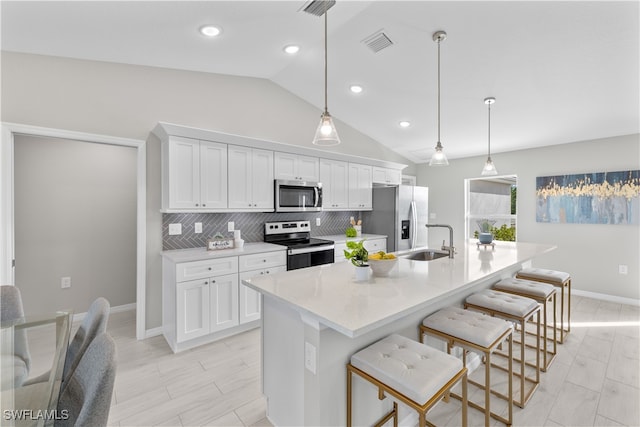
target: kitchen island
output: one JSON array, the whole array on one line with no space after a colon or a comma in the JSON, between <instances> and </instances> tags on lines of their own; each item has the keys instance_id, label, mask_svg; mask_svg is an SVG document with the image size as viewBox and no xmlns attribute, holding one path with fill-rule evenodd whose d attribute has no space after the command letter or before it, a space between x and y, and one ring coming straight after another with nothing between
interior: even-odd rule
<instances>
[{"instance_id":1,"label":"kitchen island","mask_svg":"<svg viewBox=\"0 0 640 427\"><path fill-rule=\"evenodd\" d=\"M414 261L399 257L397 264L387 277L372 277L366 282L355 282L354 267L349 263L339 263L279 273L266 277L255 277L242 282L262 294L262 369L263 391L267 399L267 416L274 426L331 426L344 425L346 421L346 364L353 353L392 333L396 333L418 340L418 326L424 317L447 305L461 305L466 296L478 290L487 288L500 279L513 276L519 269L529 266L532 259L554 249L553 245L497 242L494 249L478 248L475 242L469 242L451 259L446 257L430 261ZM377 389L360 381L354 381L354 425L369 425L391 406L390 398L378 402ZM401 411L400 418L411 416L409 411Z\"/></svg>"}]
</instances>

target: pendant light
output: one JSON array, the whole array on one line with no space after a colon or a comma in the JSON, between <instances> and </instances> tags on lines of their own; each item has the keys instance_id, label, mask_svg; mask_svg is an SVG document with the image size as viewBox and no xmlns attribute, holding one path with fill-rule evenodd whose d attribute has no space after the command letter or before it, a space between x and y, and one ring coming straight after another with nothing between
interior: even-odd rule
<instances>
[{"instance_id":1,"label":"pendant light","mask_svg":"<svg viewBox=\"0 0 640 427\"><path fill-rule=\"evenodd\" d=\"M321 120L316 131L313 141L313 145L326 146L332 146L337 145L341 142L331 116L328 111L327 92L327 10L325 10L324 15L325 19L324 28L324 85L325 107L324 111L321 116Z\"/></svg>"},{"instance_id":2,"label":"pendant light","mask_svg":"<svg viewBox=\"0 0 640 427\"><path fill-rule=\"evenodd\" d=\"M494 97L488 97L484 99L485 104L487 104L488 108L488 156L483 169L481 175L485 176L490 175L497 175L497 170L494 165L491 158L490 151L490 141L491 129L490 125L491 105L496 102Z\"/></svg>"},{"instance_id":3,"label":"pendant light","mask_svg":"<svg viewBox=\"0 0 640 427\"><path fill-rule=\"evenodd\" d=\"M433 40L437 43L438 49L438 61L437 84L438 88L437 95L437 116L438 136L435 151L429 163L429 166L445 166L449 165L446 155L444 154L442 145L440 139L440 43L446 39L447 34L443 31L438 31L433 34Z\"/></svg>"}]
</instances>

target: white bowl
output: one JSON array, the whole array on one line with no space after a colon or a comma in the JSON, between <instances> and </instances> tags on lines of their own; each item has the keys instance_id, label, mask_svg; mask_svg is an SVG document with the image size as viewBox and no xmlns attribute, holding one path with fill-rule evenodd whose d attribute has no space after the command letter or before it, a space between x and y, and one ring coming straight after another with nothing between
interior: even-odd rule
<instances>
[{"instance_id":1,"label":"white bowl","mask_svg":"<svg viewBox=\"0 0 640 427\"><path fill-rule=\"evenodd\" d=\"M371 268L374 276L381 277L387 276L391 270L395 266L397 262L397 258L392 259L382 259L378 260L370 259L367 261Z\"/></svg>"}]
</instances>

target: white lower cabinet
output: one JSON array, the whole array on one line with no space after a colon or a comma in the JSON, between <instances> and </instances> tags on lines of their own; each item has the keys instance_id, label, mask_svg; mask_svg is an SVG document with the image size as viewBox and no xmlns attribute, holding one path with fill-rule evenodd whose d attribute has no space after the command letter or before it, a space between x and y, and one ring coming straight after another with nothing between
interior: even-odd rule
<instances>
[{"instance_id":1,"label":"white lower cabinet","mask_svg":"<svg viewBox=\"0 0 640 427\"><path fill-rule=\"evenodd\" d=\"M259 275L271 274L282 271L286 271L286 255L285 251L239 256L239 266L240 270L239 277L240 281ZM261 318L261 313L260 294L254 290L240 284L239 289L239 320L241 325Z\"/></svg>"},{"instance_id":2,"label":"white lower cabinet","mask_svg":"<svg viewBox=\"0 0 640 427\"><path fill-rule=\"evenodd\" d=\"M176 329L177 335L176 340L180 342L199 337L208 334L210 329L210 290L207 278L196 280L178 283L176 288L177 310Z\"/></svg>"},{"instance_id":3,"label":"white lower cabinet","mask_svg":"<svg viewBox=\"0 0 640 427\"><path fill-rule=\"evenodd\" d=\"M163 260L163 334L174 352L180 351L258 326L250 323L260 319L261 311L259 293L240 284L241 280L261 274L269 274L286 270L286 250L195 261L174 263L166 259Z\"/></svg>"},{"instance_id":4,"label":"white lower cabinet","mask_svg":"<svg viewBox=\"0 0 640 427\"><path fill-rule=\"evenodd\" d=\"M386 238L380 238L378 239L365 240L364 244L365 250L366 248L369 253L373 253L377 252L382 251L386 252L387 246L386 242Z\"/></svg>"}]
</instances>

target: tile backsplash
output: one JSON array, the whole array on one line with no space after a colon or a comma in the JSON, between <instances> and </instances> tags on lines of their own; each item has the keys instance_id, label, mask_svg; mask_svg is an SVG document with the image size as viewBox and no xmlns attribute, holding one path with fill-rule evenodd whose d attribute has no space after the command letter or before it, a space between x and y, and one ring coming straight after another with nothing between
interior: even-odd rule
<instances>
[{"instance_id":1,"label":"tile backsplash","mask_svg":"<svg viewBox=\"0 0 640 427\"><path fill-rule=\"evenodd\" d=\"M205 247L207 239L219 232L224 236L232 236L232 233L227 232L229 222L234 222L235 230L241 230L241 235L245 242L262 242L264 238L264 222L307 220L311 222L311 235L315 236L339 234L343 234L349 225L349 219L353 216L356 220L361 217L361 212L355 211L348 211L334 212L326 211L324 212L301 213L179 213L163 214L162 232L163 236L163 250L182 249ZM169 224L182 223L182 235L169 235ZM195 226L198 222L202 223L203 232L195 234ZM316 218L320 218L321 225L316 227Z\"/></svg>"}]
</instances>

